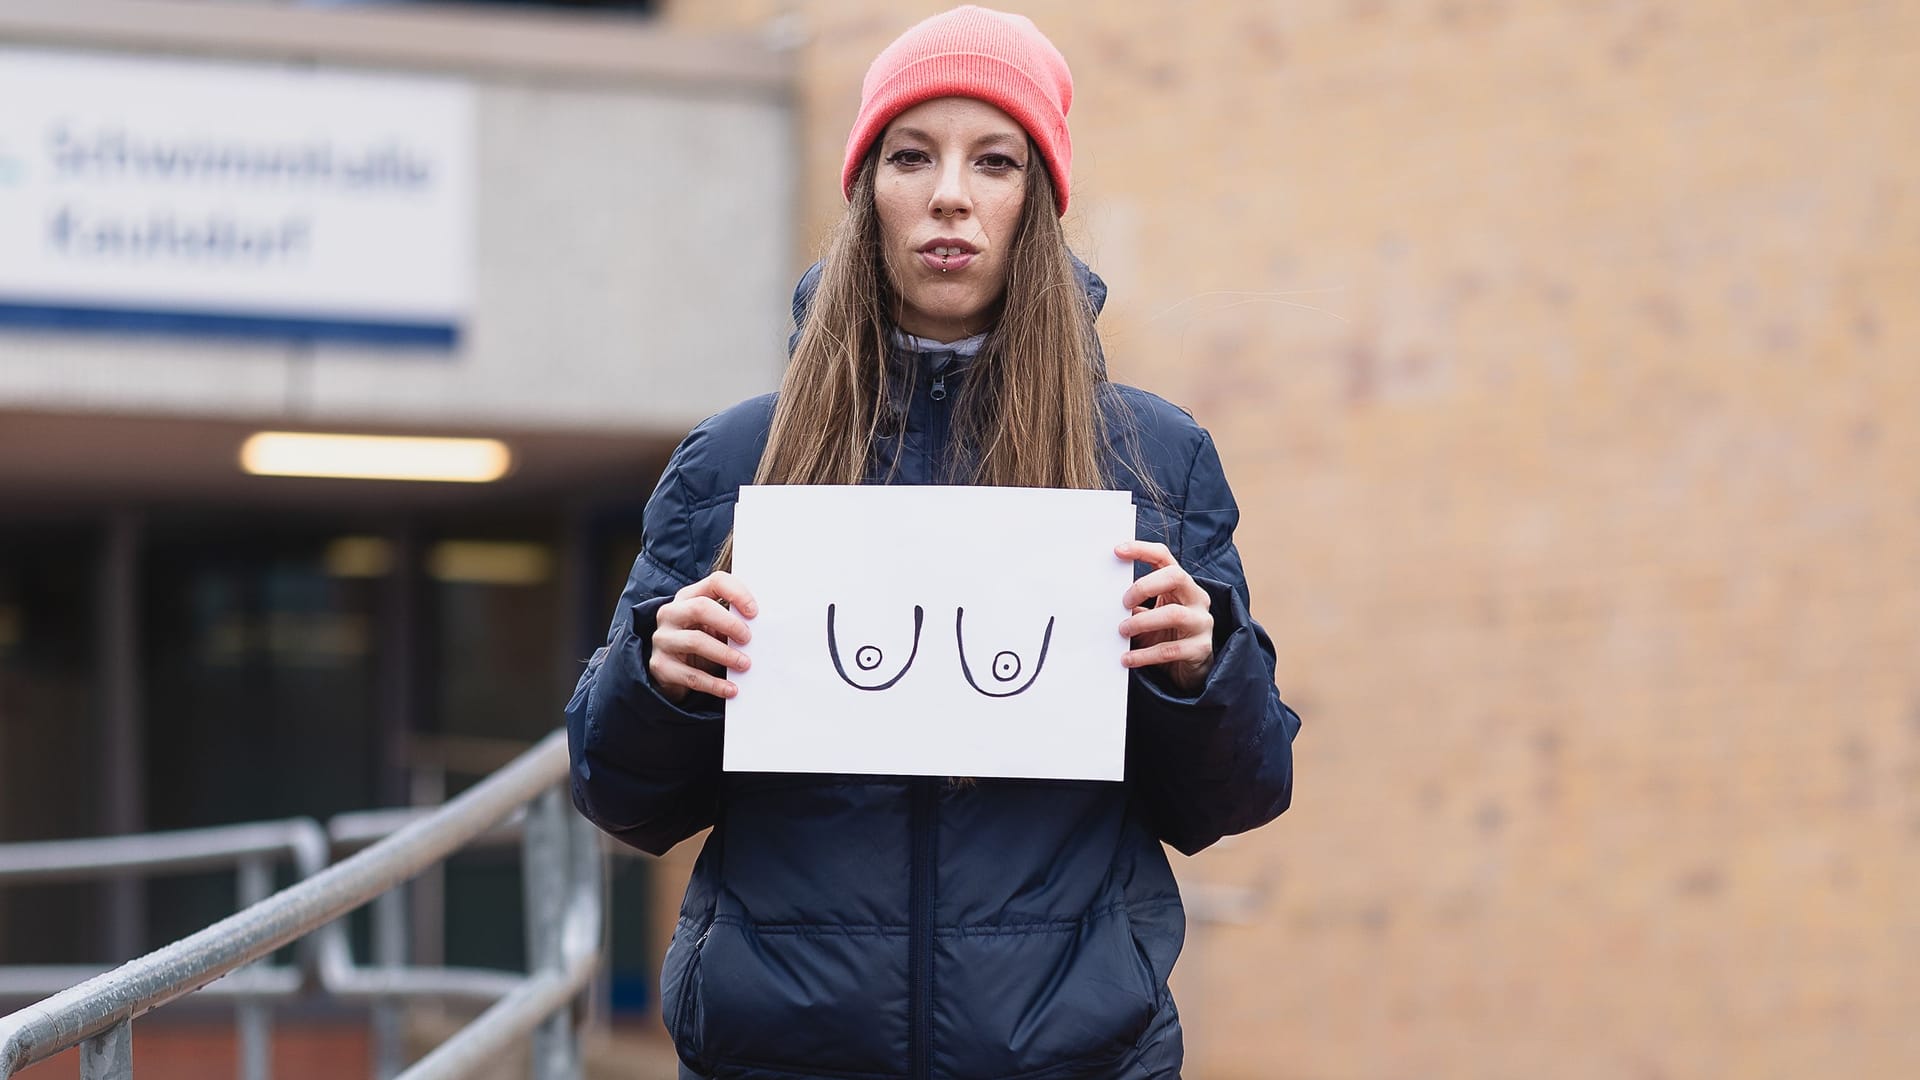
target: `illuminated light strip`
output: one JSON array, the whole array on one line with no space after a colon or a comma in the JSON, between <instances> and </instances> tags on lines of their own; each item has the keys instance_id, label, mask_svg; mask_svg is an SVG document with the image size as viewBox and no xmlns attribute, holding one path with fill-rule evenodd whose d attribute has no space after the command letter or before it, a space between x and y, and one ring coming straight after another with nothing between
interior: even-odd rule
<instances>
[{"instance_id":1,"label":"illuminated light strip","mask_svg":"<svg viewBox=\"0 0 1920 1080\"><path fill-rule=\"evenodd\" d=\"M543 584L552 576L552 554L548 547L540 543L460 540L447 540L434 544L427 554L427 568L430 576L443 583L507 586L529 586Z\"/></svg>"},{"instance_id":2,"label":"illuminated light strip","mask_svg":"<svg viewBox=\"0 0 1920 1080\"><path fill-rule=\"evenodd\" d=\"M494 482L506 474L513 461L507 445L495 439L445 438L325 434L263 431L250 436L240 449L240 467L254 475L474 483Z\"/></svg>"},{"instance_id":3,"label":"illuminated light strip","mask_svg":"<svg viewBox=\"0 0 1920 1080\"><path fill-rule=\"evenodd\" d=\"M341 536L329 542L322 555L322 562L329 576L340 578L380 578L392 572L394 561L393 544L385 538L372 536Z\"/></svg>"}]
</instances>

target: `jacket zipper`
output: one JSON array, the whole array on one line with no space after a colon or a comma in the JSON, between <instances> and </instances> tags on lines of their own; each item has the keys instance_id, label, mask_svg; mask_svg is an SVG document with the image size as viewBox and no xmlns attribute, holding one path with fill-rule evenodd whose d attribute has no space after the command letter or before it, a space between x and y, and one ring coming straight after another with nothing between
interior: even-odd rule
<instances>
[{"instance_id":1,"label":"jacket zipper","mask_svg":"<svg viewBox=\"0 0 1920 1080\"><path fill-rule=\"evenodd\" d=\"M941 468L942 462L950 458L948 443L950 437L951 421L946 369L951 362L949 357L936 368L936 376L927 394L932 404L928 410L928 465L927 482L935 484L952 482L951 470Z\"/></svg>"},{"instance_id":2,"label":"jacket zipper","mask_svg":"<svg viewBox=\"0 0 1920 1080\"><path fill-rule=\"evenodd\" d=\"M933 976L933 907L936 882L938 782L928 778L913 779L910 810L911 856L909 950L909 1077L913 1080L930 1080ZM946 363L942 363L927 394L932 404L928 418L928 481L938 483L943 479L934 471L938 461L947 455L950 423L947 404Z\"/></svg>"},{"instance_id":3,"label":"jacket zipper","mask_svg":"<svg viewBox=\"0 0 1920 1080\"><path fill-rule=\"evenodd\" d=\"M911 845L910 918L909 954L910 982L909 1076L917 1080L930 1080L930 1060L932 969L932 913L935 881L937 792L931 779L917 778L913 782L910 816Z\"/></svg>"}]
</instances>

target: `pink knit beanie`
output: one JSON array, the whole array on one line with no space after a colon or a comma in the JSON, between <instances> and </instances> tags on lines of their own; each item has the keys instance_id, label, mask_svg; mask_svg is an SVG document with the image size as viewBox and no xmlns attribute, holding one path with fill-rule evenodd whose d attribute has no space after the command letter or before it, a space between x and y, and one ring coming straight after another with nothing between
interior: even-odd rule
<instances>
[{"instance_id":1,"label":"pink knit beanie","mask_svg":"<svg viewBox=\"0 0 1920 1080\"><path fill-rule=\"evenodd\" d=\"M1028 18L967 4L924 20L901 35L875 58L863 81L861 107L848 139L843 174L843 191L848 197L869 146L897 115L927 100L951 96L977 98L1001 109L1018 122L1032 138L1051 173L1059 211L1066 212L1071 174L1071 146L1066 117L1072 101L1072 78L1064 57Z\"/></svg>"}]
</instances>

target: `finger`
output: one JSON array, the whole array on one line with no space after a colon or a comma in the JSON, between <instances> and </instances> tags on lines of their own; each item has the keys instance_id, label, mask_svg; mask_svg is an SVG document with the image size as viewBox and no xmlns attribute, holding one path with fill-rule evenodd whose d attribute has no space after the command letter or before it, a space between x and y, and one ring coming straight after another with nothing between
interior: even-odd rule
<instances>
[{"instance_id":1,"label":"finger","mask_svg":"<svg viewBox=\"0 0 1920 1080\"><path fill-rule=\"evenodd\" d=\"M1158 631L1172 631L1177 637L1211 636L1212 619L1209 613L1186 605L1168 604L1130 616L1119 625L1121 635L1131 638Z\"/></svg>"},{"instance_id":2,"label":"finger","mask_svg":"<svg viewBox=\"0 0 1920 1080\"><path fill-rule=\"evenodd\" d=\"M1122 605L1129 608L1140 606L1150 597L1166 597L1174 603L1210 609L1210 599L1185 570L1176 563L1153 571L1136 580L1122 596Z\"/></svg>"},{"instance_id":3,"label":"finger","mask_svg":"<svg viewBox=\"0 0 1920 1080\"><path fill-rule=\"evenodd\" d=\"M704 672L666 656L656 654L654 675L657 682L669 686L675 686L724 698L731 698L737 695L737 686L733 683L714 675Z\"/></svg>"},{"instance_id":4,"label":"finger","mask_svg":"<svg viewBox=\"0 0 1920 1080\"><path fill-rule=\"evenodd\" d=\"M677 600L662 607L657 617L657 624L676 629L701 628L721 638L744 644L751 640L751 632L744 619L733 611L721 606L717 600L706 596L695 596L682 600Z\"/></svg>"},{"instance_id":5,"label":"finger","mask_svg":"<svg viewBox=\"0 0 1920 1080\"><path fill-rule=\"evenodd\" d=\"M750 659L746 654L704 631L696 629L670 630L657 632L654 641L654 649L664 651L673 658L688 663L695 659L707 660L727 669L742 671L749 667Z\"/></svg>"},{"instance_id":6,"label":"finger","mask_svg":"<svg viewBox=\"0 0 1920 1080\"><path fill-rule=\"evenodd\" d=\"M1157 542L1134 540L1119 544L1114 551L1117 557L1158 567L1162 567L1177 564L1168 546Z\"/></svg>"},{"instance_id":7,"label":"finger","mask_svg":"<svg viewBox=\"0 0 1920 1080\"><path fill-rule=\"evenodd\" d=\"M1123 655L1123 662L1128 668L1133 668L1173 663L1201 663L1211 655L1211 642L1204 637L1190 637L1129 651Z\"/></svg>"},{"instance_id":8,"label":"finger","mask_svg":"<svg viewBox=\"0 0 1920 1080\"><path fill-rule=\"evenodd\" d=\"M750 591L732 573L725 571L716 571L693 586L697 595L702 595L726 602L746 618L753 618L757 613L757 605Z\"/></svg>"}]
</instances>

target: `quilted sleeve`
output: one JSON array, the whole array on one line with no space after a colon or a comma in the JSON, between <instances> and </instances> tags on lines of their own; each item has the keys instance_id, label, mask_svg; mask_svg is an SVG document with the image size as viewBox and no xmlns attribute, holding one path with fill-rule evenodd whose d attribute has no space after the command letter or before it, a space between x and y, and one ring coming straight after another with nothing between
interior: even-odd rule
<instances>
[{"instance_id":1,"label":"quilted sleeve","mask_svg":"<svg viewBox=\"0 0 1920 1080\"><path fill-rule=\"evenodd\" d=\"M711 434L702 425L673 454L645 508L643 544L617 606L606 644L593 653L565 710L571 765L571 787L574 804L584 816L621 841L658 855L714 822L721 777L722 706L716 697L693 692L677 705L662 695L649 675L648 660L657 611L682 587L704 576L718 540L694 536L691 509L706 497L692 480L713 471L696 467Z\"/></svg>"},{"instance_id":2,"label":"quilted sleeve","mask_svg":"<svg viewBox=\"0 0 1920 1080\"><path fill-rule=\"evenodd\" d=\"M1224 836L1252 829L1280 815L1291 803L1293 780L1292 744L1301 719L1281 699L1275 684L1275 651L1268 633L1251 617L1249 592L1233 537L1239 512L1211 438L1202 430L1185 485L1184 514L1172 545L1174 556L1209 594L1214 622L1214 663L1203 685L1191 693L1178 689L1155 668L1134 669L1129 698L1128 779L1163 840L1189 856Z\"/></svg>"}]
</instances>

